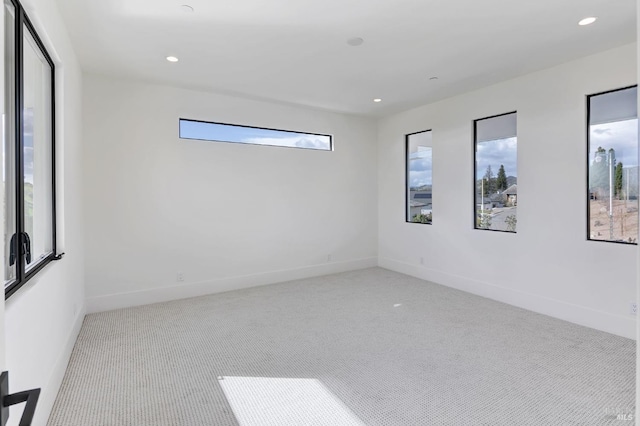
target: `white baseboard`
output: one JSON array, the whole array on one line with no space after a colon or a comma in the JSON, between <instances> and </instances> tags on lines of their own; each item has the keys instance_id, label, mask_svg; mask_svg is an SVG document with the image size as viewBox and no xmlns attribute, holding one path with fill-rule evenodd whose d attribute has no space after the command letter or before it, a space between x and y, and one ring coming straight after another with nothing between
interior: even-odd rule
<instances>
[{"instance_id":1,"label":"white baseboard","mask_svg":"<svg viewBox=\"0 0 640 426\"><path fill-rule=\"evenodd\" d=\"M620 316L546 297L507 288L480 281L390 259L374 257L349 261L328 263L285 270L261 273L167 287L95 297L87 299L86 313L92 313L200 296L252 287L361 269L377 266L508 304L567 321L636 340L636 318Z\"/></svg>"},{"instance_id":2,"label":"white baseboard","mask_svg":"<svg viewBox=\"0 0 640 426\"><path fill-rule=\"evenodd\" d=\"M87 313L100 312L129 307L138 306L212 294L252 287L343 272L374 267L379 263L376 257L348 261L327 263L286 270L272 271L256 274L226 278L196 283L186 283L182 285L162 287L146 290L95 297L87 299Z\"/></svg>"},{"instance_id":3,"label":"white baseboard","mask_svg":"<svg viewBox=\"0 0 640 426\"><path fill-rule=\"evenodd\" d=\"M632 339L636 339L636 318L619 316L554 299L494 285L488 283L427 268L387 258L379 258L378 265L383 268L470 293L546 315L577 324Z\"/></svg>"},{"instance_id":4,"label":"white baseboard","mask_svg":"<svg viewBox=\"0 0 640 426\"><path fill-rule=\"evenodd\" d=\"M46 383L42 388L33 422L34 425L45 425L51 412L64 377L73 349L82 326L85 315L85 308L83 305L75 319L64 346L56 361L55 365Z\"/></svg>"}]
</instances>

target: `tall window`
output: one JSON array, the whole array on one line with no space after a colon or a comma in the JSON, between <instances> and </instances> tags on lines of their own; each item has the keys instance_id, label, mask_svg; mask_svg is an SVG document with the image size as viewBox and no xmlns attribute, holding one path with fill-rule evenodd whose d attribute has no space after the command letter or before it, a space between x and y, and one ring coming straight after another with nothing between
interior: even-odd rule
<instances>
[{"instance_id":1,"label":"tall window","mask_svg":"<svg viewBox=\"0 0 640 426\"><path fill-rule=\"evenodd\" d=\"M637 102L637 86L588 96L588 191L587 195L588 211L588 239L633 244L637 244L638 224L638 135Z\"/></svg>"},{"instance_id":2,"label":"tall window","mask_svg":"<svg viewBox=\"0 0 640 426\"><path fill-rule=\"evenodd\" d=\"M4 270L5 298L10 296L50 261L56 258L55 249L54 126L54 64L18 1L4 0L5 37L4 55L5 89L3 130L4 238L5 249Z\"/></svg>"},{"instance_id":3,"label":"tall window","mask_svg":"<svg viewBox=\"0 0 640 426\"><path fill-rule=\"evenodd\" d=\"M432 224L432 134L431 130L429 130L406 135L406 221L414 223Z\"/></svg>"},{"instance_id":4,"label":"tall window","mask_svg":"<svg viewBox=\"0 0 640 426\"><path fill-rule=\"evenodd\" d=\"M489 230L509 232L516 232L517 222L518 189L517 184L517 114L515 112L481 119L474 121L475 159L475 174L474 178L475 194L475 228Z\"/></svg>"}]
</instances>

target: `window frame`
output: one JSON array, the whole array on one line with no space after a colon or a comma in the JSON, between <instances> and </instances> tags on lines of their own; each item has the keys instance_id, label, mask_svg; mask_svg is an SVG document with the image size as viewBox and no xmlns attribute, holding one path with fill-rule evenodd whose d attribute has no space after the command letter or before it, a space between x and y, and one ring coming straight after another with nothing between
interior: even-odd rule
<instances>
[{"instance_id":1,"label":"window frame","mask_svg":"<svg viewBox=\"0 0 640 426\"><path fill-rule=\"evenodd\" d=\"M473 230L490 231L516 235L518 231L511 231L496 229L489 229L477 227L476 217L477 213L476 209L477 201L477 163L477 134L478 130L477 126L479 121L482 121L509 115L516 114L516 121L518 110L514 110L509 112L498 114L476 119L473 120L473 133L472 138L473 160L473 211ZM517 137L517 126L516 128L516 139Z\"/></svg>"},{"instance_id":2,"label":"window frame","mask_svg":"<svg viewBox=\"0 0 640 426\"><path fill-rule=\"evenodd\" d=\"M320 133L310 133L310 132L280 129L245 125L230 123L191 119L179 117L178 122L178 135L179 139L221 143L227 143L254 146L266 146L282 148L290 148L314 151L333 152L334 150L334 146L333 135ZM184 137L181 134L180 130L182 121L228 126L241 128L283 132L295 134L303 134L313 136L324 136L329 138L329 149L325 149L301 147L267 144L260 144L244 142L207 139Z\"/></svg>"},{"instance_id":3,"label":"window frame","mask_svg":"<svg viewBox=\"0 0 640 426\"><path fill-rule=\"evenodd\" d=\"M415 224L422 225L433 225L433 214L432 219L430 223L414 222L409 220L410 210L410 195L409 176L410 172L409 155L409 140L411 136L423 133L432 132L431 136L433 142L433 129L425 129L427 130L418 131L406 134L405 135L405 148L404 152L405 170L405 204L404 215L405 223ZM432 166L433 168L433 146L429 148L432 148ZM432 183L432 202L433 200L433 181ZM432 173L432 181L433 179L433 171Z\"/></svg>"},{"instance_id":4,"label":"window frame","mask_svg":"<svg viewBox=\"0 0 640 426\"><path fill-rule=\"evenodd\" d=\"M590 174L589 170L590 166L591 132L590 128L591 112L591 98L598 96L630 89L634 88L638 88L638 84L635 84L619 88L586 95L585 99L586 99L586 154L585 158L586 168L585 172L586 180L586 241L593 242L610 243L628 246L638 246L638 241L631 243L622 241L600 240L590 238L591 233L590 222L591 217L590 194L589 182ZM638 150L640 153L640 130L638 136ZM637 118L640 124L640 114Z\"/></svg>"},{"instance_id":5,"label":"window frame","mask_svg":"<svg viewBox=\"0 0 640 426\"><path fill-rule=\"evenodd\" d=\"M53 60L19 0L8 0L14 7L15 12L14 45L15 53L14 76L15 80L11 83L15 89L15 99L13 99L13 105L15 109L15 117L10 117L13 121L15 128L14 141L7 141L13 143L15 151L15 185L14 189L16 198L15 212L16 216L16 276L15 280L5 287L5 300L14 294L53 260L58 260L63 257L57 251L57 233L56 229L57 219L56 205L57 201L56 192L56 114L55 110L56 98L55 84L56 78L56 68ZM24 77L23 73L24 47L24 29L29 32L45 60L51 69L50 81L51 107L51 212L52 251L36 263L27 272L25 254L17 248L22 246L25 221L24 212L24 106ZM5 252L4 269L7 256Z\"/></svg>"}]
</instances>

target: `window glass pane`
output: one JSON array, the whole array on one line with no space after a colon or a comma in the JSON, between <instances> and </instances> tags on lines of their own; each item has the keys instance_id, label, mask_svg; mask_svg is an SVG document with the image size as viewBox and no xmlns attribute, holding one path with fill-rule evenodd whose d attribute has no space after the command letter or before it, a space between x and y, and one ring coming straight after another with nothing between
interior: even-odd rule
<instances>
[{"instance_id":1,"label":"window glass pane","mask_svg":"<svg viewBox=\"0 0 640 426\"><path fill-rule=\"evenodd\" d=\"M432 224L432 131L425 131L406 136L406 149L407 203L406 210L407 214L406 221L408 222Z\"/></svg>"},{"instance_id":2,"label":"window glass pane","mask_svg":"<svg viewBox=\"0 0 640 426\"><path fill-rule=\"evenodd\" d=\"M3 168L2 172L3 184L4 239L4 281L5 287L16 279L16 258L12 256L11 239L16 231L15 148L16 133L15 128L15 40L15 8L9 0L4 2L4 66L5 80L4 113L2 118L3 132Z\"/></svg>"},{"instance_id":3,"label":"window glass pane","mask_svg":"<svg viewBox=\"0 0 640 426\"><path fill-rule=\"evenodd\" d=\"M53 144L53 65L20 4L4 0L4 74L5 78L2 141L3 212L5 220L4 227L4 271L5 297L10 297L42 267L53 258L55 234Z\"/></svg>"},{"instance_id":4,"label":"window glass pane","mask_svg":"<svg viewBox=\"0 0 640 426\"><path fill-rule=\"evenodd\" d=\"M482 229L511 232L516 232L518 195L517 190L517 135L516 131L517 123L516 113L502 115L475 121L475 229Z\"/></svg>"},{"instance_id":5,"label":"window glass pane","mask_svg":"<svg viewBox=\"0 0 640 426\"><path fill-rule=\"evenodd\" d=\"M27 270L32 267L42 258L53 251L52 230L52 129L51 77L52 70L27 28L24 27L24 125L23 129L24 149L24 230L30 239L31 249L31 262L27 264Z\"/></svg>"},{"instance_id":6,"label":"window glass pane","mask_svg":"<svg viewBox=\"0 0 640 426\"><path fill-rule=\"evenodd\" d=\"M326 135L251 127L217 123L180 119L179 124L179 134L181 139L191 139L222 142L227 142L300 148L323 150L332 150L332 136Z\"/></svg>"},{"instance_id":7,"label":"window glass pane","mask_svg":"<svg viewBox=\"0 0 640 426\"><path fill-rule=\"evenodd\" d=\"M627 243L636 243L638 230L638 131L637 108L637 88L634 87L589 97L589 136L588 183L589 239Z\"/></svg>"}]
</instances>

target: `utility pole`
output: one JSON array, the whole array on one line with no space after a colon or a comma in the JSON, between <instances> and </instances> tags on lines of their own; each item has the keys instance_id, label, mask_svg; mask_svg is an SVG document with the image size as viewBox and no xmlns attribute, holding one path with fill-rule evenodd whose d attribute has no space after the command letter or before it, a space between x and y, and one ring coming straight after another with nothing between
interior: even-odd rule
<instances>
[{"instance_id":1,"label":"utility pole","mask_svg":"<svg viewBox=\"0 0 640 426\"><path fill-rule=\"evenodd\" d=\"M615 152L612 147L608 152L609 181L609 211L610 233L610 240L614 240L613 219L613 209L614 187L614 176L615 156Z\"/></svg>"},{"instance_id":2,"label":"utility pole","mask_svg":"<svg viewBox=\"0 0 640 426\"><path fill-rule=\"evenodd\" d=\"M481 212L483 215L484 211L484 179L481 179Z\"/></svg>"}]
</instances>

